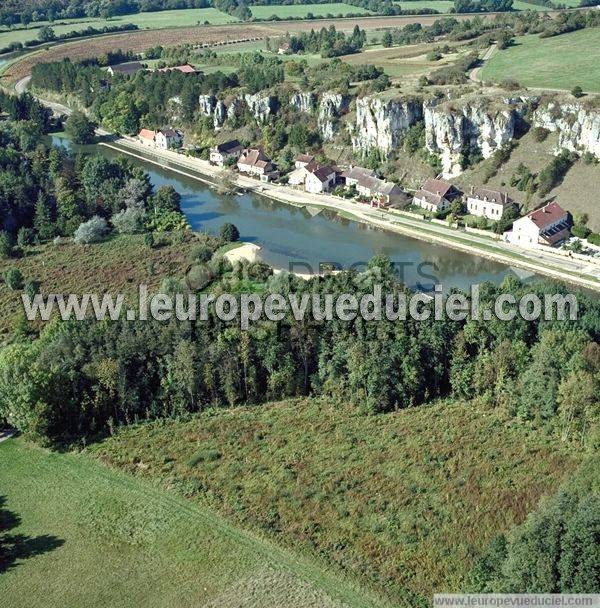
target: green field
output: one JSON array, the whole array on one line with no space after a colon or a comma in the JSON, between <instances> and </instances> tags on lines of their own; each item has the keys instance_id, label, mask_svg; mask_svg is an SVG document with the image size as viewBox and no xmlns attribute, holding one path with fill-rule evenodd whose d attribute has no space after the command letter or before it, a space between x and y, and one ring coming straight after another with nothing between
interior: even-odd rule
<instances>
[{"instance_id":1,"label":"green field","mask_svg":"<svg viewBox=\"0 0 600 608\"><path fill-rule=\"evenodd\" d=\"M328 3L326 4L283 5L264 5L250 6L251 11L253 16L258 19L268 19L274 15L281 19L292 18L305 18L310 12L315 16L325 16L329 14L336 16L340 15L355 14L371 14L369 11L360 7L342 3Z\"/></svg>"},{"instance_id":2,"label":"green field","mask_svg":"<svg viewBox=\"0 0 600 608\"><path fill-rule=\"evenodd\" d=\"M536 11L545 12L549 11L548 7L543 6L534 4L521 0L513 0L513 9L521 11L530 10Z\"/></svg>"},{"instance_id":3,"label":"green field","mask_svg":"<svg viewBox=\"0 0 600 608\"><path fill-rule=\"evenodd\" d=\"M235 528L213 513L176 495L104 466L85 455L52 453L13 439L0 444L0 549L6 542L11 549L7 559L0 559L0 595L2 608L74 608L96 606L169 608L174 607L234 608L245 603L251 595L256 607L287 606L294 608L326 607L332 608L381 606L379 602L323 572L323 568L274 547L269 543Z\"/></svg>"},{"instance_id":4,"label":"green field","mask_svg":"<svg viewBox=\"0 0 600 608\"><path fill-rule=\"evenodd\" d=\"M454 7L454 2L450 0L411 0L407 1L393 2L397 5L400 5L402 10L412 10L431 9L439 11L441 13L449 13L450 9Z\"/></svg>"},{"instance_id":5,"label":"green field","mask_svg":"<svg viewBox=\"0 0 600 608\"><path fill-rule=\"evenodd\" d=\"M90 26L98 28L106 26L116 26L131 23L142 29L154 29L167 27L186 26L194 26L208 21L212 25L217 25L231 23L239 20L214 8L205 8L201 9L184 9L132 14L112 18L108 20L99 18L73 19L59 20L56 25L43 22L51 26L57 36L74 31L82 30ZM37 39L40 23L30 24L28 29L0 31L0 47L4 47L13 42L19 42L23 43L29 40Z\"/></svg>"},{"instance_id":6,"label":"green field","mask_svg":"<svg viewBox=\"0 0 600 608\"><path fill-rule=\"evenodd\" d=\"M310 550L391 597L394 605L428 603L434 590L461 590L474 556L497 534L508 530L536 506L541 495L553 492L562 478L576 468L580 456L544 433L528 430L520 422L510 422L499 411L470 403L441 403L379 416L367 416L352 408L319 400L296 399L285 403L207 412L185 422L165 421L126 428L117 436L90 448L103 459L125 470L185 491L199 503L219 511L227 518L265 534L292 548Z\"/></svg>"},{"instance_id":7,"label":"green field","mask_svg":"<svg viewBox=\"0 0 600 608\"><path fill-rule=\"evenodd\" d=\"M600 28L591 28L545 39L534 35L516 38L515 46L495 54L483 67L479 77L485 81L499 82L508 79L516 80L524 86L540 88L570 89L577 85L590 92L600 92Z\"/></svg>"}]
</instances>

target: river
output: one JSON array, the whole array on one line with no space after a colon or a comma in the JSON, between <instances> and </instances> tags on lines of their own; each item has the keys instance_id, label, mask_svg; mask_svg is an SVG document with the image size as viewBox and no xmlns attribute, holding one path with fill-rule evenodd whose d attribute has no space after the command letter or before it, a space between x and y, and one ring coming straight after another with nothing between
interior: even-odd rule
<instances>
[{"instance_id":1,"label":"river","mask_svg":"<svg viewBox=\"0 0 600 608\"><path fill-rule=\"evenodd\" d=\"M303 272L318 271L320 263L331 264L344 268L354 266L361 268L376 254L385 254L395 263L402 280L412 288L429 292L438 281L446 291L451 288L468 289L471 284L486 281L498 283L512 271L505 265L444 247L428 243L350 220L327 210L318 213L277 202L254 194L223 196L202 183L132 157L132 161L146 169L154 186L171 185L182 195L182 209L194 230L217 234L223 223L230 222L238 227L243 241L254 243L261 247L260 258L273 267ZM111 159L117 156L117 152L103 146L86 146L79 149L88 152L96 152ZM53 144L77 148L64 139L53 135Z\"/></svg>"}]
</instances>

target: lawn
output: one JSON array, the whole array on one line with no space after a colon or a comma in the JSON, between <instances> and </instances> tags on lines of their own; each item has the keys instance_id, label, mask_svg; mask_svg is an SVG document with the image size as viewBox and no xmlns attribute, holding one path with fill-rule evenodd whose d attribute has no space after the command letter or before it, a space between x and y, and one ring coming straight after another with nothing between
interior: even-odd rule
<instances>
[{"instance_id":1,"label":"lawn","mask_svg":"<svg viewBox=\"0 0 600 608\"><path fill-rule=\"evenodd\" d=\"M393 2L397 5L400 5L402 10L413 10L432 9L442 13L449 13L450 9L454 7L454 2L450 0L406 0L408 1Z\"/></svg>"},{"instance_id":2,"label":"lawn","mask_svg":"<svg viewBox=\"0 0 600 608\"><path fill-rule=\"evenodd\" d=\"M233 17L214 8L205 8L201 9L187 9L162 11L132 14L115 17L108 20L98 18L76 19L69 19L61 20L51 26L57 36L70 32L84 29L90 26L97 28L108 26L116 26L131 23L142 29L152 29L181 26L192 26L208 22L212 25L219 25L237 22L237 18ZM24 42L30 40L37 39L39 30L39 23L32 23L28 29L0 31L0 47L4 47L13 42Z\"/></svg>"},{"instance_id":3,"label":"lawn","mask_svg":"<svg viewBox=\"0 0 600 608\"><path fill-rule=\"evenodd\" d=\"M330 608L381 606L379 602L323 571L323 567L275 547L270 543L236 528L212 512L177 495L115 470L110 470L86 455L52 453L29 445L19 438L0 443L0 546L12 536L16 542L7 559L0 560L0 595L3 608L50 608L102 606L170 608L174 607L234 608L243 604L252 596L254 606L289 606L293 608L325 607Z\"/></svg>"},{"instance_id":4,"label":"lawn","mask_svg":"<svg viewBox=\"0 0 600 608\"><path fill-rule=\"evenodd\" d=\"M541 495L553 492L562 478L574 471L581 456L541 432L534 432L517 422L504 419L500 412L470 403L441 403L378 416L366 416L350 408L317 400L295 400L279 404L207 412L187 421L164 421L125 428L116 436L89 449L107 463L179 491L244 526L266 534L289 547L311 551L390 597L395 605L427 604L433 590L461 590L474 556L496 535L509 529L535 507Z\"/></svg>"},{"instance_id":5,"label":"lawn","mask_svg":"<svg viewBox=\"0 0 600 608\"><path fill-rule=\"evenodd\" d=\"M280 19L293 18L305 18L310 13L315 16L322 16L331 15L335 16L351 14L371 14L369 11L360 7L342 3L328 3L324 4L283 5L262 5L250 6L251 11L253 16L258 19L268 19L275 15Z\"/></svg>"},{"instance_id":6,"label":"lawn","mask_svg":"<svg viewBox=\"0 0 600 608\"><path fill-rule=\"evenodd\" d=\"M588 92L600 92L600 28L590 28L583 30L549 38L541 39L536 35L518 37L514 46L495 54L482 68L480 76L483 80L499 82L508 79L513 79L526 86L540 88L552 88L569 90L578 85Z\"/></svg>"}]
</instances>

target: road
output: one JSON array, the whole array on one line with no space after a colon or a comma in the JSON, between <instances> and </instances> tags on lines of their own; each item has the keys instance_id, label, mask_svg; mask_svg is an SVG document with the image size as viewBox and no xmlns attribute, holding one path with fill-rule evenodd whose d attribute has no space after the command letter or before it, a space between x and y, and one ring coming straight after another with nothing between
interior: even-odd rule
<instances>
[{"instance_id":1,"label":"road","mask_svg":"<svg viewBox=\"0 0 600 608\"><path fill-rule=\"evenodd\" d=\"M349 215L355 220L377 226L389 231L440 244L475 255L484 257L573 284L600 291L600 260L585 260L566 257L551 249L524 249L511 244L459 230L418 218L402 212L392 212L372 208L367 205L327 194L312 194L287 186L261 182L247 176L229 173L228 177L235 186L284 203L293 205L326 208ZM100 143L143 160L214 186L224 179L223 169L212 166L206 161L173 151L150 148L133 138L112 136L102 129L98 129L97 134L111 139ZM60 113L70 114L71 110L64 105L37 98L43 103ZM30 77L25 77L15 87L21 92L27 90Z\"/></svg>"},{"instance_id":2,"label":"road","mask_svg":"<svg viewBox=\"0 0 600 608\"><path fill-rule=\"evenodd\" d=\"M485 61L489 60L497 50L497 44L492 44L486 51L481 60L481 64L473 69L469 74L469 80L476 82L481 82L478 76L482 68Z\"/></svg>"}]
</instances>

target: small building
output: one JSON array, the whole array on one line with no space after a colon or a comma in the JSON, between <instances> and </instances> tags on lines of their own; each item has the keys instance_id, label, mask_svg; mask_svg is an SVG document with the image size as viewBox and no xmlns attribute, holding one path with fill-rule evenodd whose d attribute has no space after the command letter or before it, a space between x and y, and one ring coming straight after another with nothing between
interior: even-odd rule
<instances>
[{"instance_id":1,"label":"small building","mask_svg":"<svg viewBox=\"0 0 600 608\"><path fill-rule=\"evenodd\" d=\"M341 176L346 186L353 186L357 187L360 181L364 181L367 177L376 177L376 174L374 170L364 168L355 166L351 166L347 171L342 172Z\"/></svg>"},{"instance_id":2,"label":"small building","mask_svg":"<svg viewBox=\"0 0 600 608\"><path fill-rule=\"evenodd\" d=\"M141 129L139 133L138 132L138 137L139 141L145 145L154 146L155 144L156 131L147 129Z\"/></svg>"},{"instance_id":3,"label":"small building","mask_svg":"<svg viewBox=\"0 0 600 608\"><path fill-rule=\"evenodd\" d=\"M365 176L359 180L356 186L358 193L365 198L369 198L372 206L383 207L402 202L404 198L404 193L400 187L394 183L383 180L376 177Z\"/></svg>"},{"instance_id":4,"label":"small building","mask_svg":"<svg viewBox=\"0 0 600 608\"><path fill-rule=\"evenodd\" d=\"M211 163L223 167L229 159L233 158L237 160L242 153L243 149L240 143L237 139L234 139L212 147L210 150L210 154L209 159Z\"/></svg>"},{"instance_id":5,"label":"small building","mask_svg":"<svg viewBox=\"0 0 600 608\"><path fill-rule=\"evenodd\" d=\"M571 219L570 215L555 202L551 202L519 219L515 220L512 230L504 233L503 237L506 242L525 247L552 246L556 245L567 239L570 235Z\"/></svg>"},{"instance_id":6,"label":"small building","mask_svg":"<svg viewBox=\"0 0 600 608\"><path fill-rule=\"evenodd\" d=\"M429 178L415 194L413 198L413 204L421 207L431 212L436 213L445 211L460 194L457 188L446 180Z\"/></svg>"},{"instance_id":7,"label":"small building","mask_svg":"<svg viewBox=\"0 0 600 608\"><path fill-rule=\"evenodd\" d=\"M156 132L155 139L155 147L166 150L167 149L180 147L183 141L183 138L181 133L173 129L167 128L169 129L163 129Z\"/></svg>"},{"instance_id":8,"label":"small building","mask_svg":"<svg viewBox=\"0 0 600 608\"><path fill-rule=\"evenodd\" d=\"M107 70L111 75L120 74L126 77L132 76L141 71L145 69L142 63L138 61L131 61L123 63L109 66Z\"/></svg>"},{"instance_id":9,"label":"small building","mask_svg":"<svg viewBox=\"0 0 600 608\"><path fill-rule=\"evenodd\" d=\"M257 177L262 181L271 181L277 178L279 174L273 162L264 152L261 147L244 149L238 160L237 165L239 171L246 174Z\"/></svg>"},{"instance_id":10,"label":"small building","mask_svg":"<svg viewBox=\"0 0 600 608\"><path fill-rule=\"evenodd\" d=\"M305 189L307 192L314 193L328 192L335 186L336 180L336 171L334 167L327 165L320 165L310 164L305 168L307 172L305 180Z\"/></svg>"},{"instance_id":11,"label":"small building","mask_svg":"<svg viewBox=\"0 0 600 608\"><path fill-rule=\"evenodd\" d=\"M157 72L166 72L177 71L186 74L197 74L198 72L194 67L188 64L183 65L168 67L160 68Z\"/></svg>"},{"instance_id":12,"label":"small building","mask_svg":"<svg viewBox=\"0 0 600 608\"><path fill-rule=\"evenodd\" d=\"M284 42L279 45L277 53L281 55L286 54L290 54L291 52L291 46L289 42Z\"/></svg>"},{"instance_id":13,"label":"small building","mask_svg":"<svg viewBox=\"0 0 600 608\"><path fill-rule=\"evenodd\" d=\"M314 162L315 160L314 156L306 154L299 154L295 160L295 168L298 169L304 168L308 165Z\"/></svg>"},{"instance_id":14,"label":"small building","mask_svg":"<svg viewBox=\"0 0 600 608\"><path fill-rule=\"evenodd\" d=\"M508 208L514 206L514 201L512 201L506 192L479 187L472 187L467 197L466 205L468 213L480 217L485 217L491 220L499 220Z\"/></svg>"}]
</instances>

